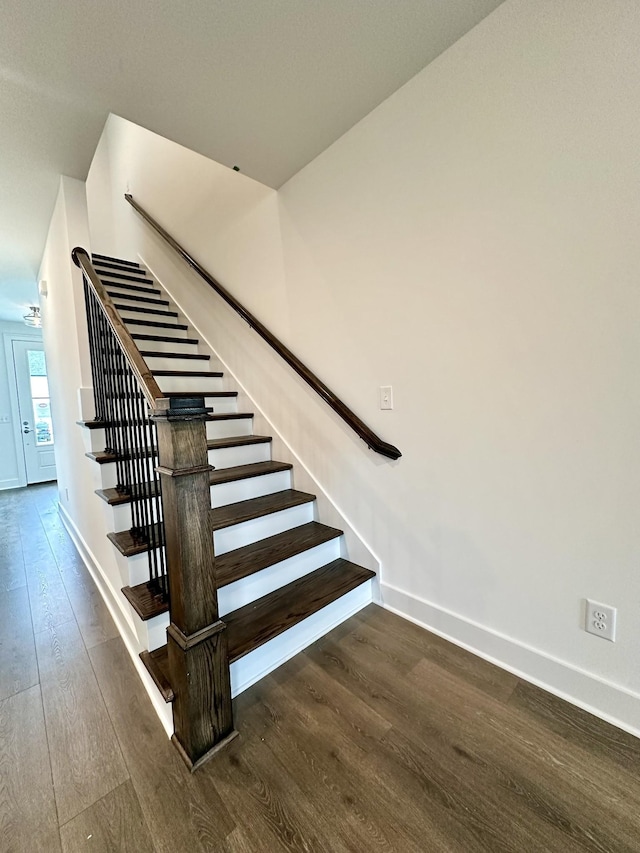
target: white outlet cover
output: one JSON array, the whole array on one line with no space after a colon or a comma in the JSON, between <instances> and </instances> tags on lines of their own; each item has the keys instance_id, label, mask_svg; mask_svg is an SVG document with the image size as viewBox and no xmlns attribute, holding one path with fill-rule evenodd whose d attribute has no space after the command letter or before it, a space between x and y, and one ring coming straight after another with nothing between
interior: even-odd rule
<instances>
[{"instance_id":1,"label":"white outlet cover","mask_svg":"<svg viewBox=\"0 0 640 853\"><path fill-rule=\"evenodd\" d=\"M617 609L592 600L586 599L586 606L585 631L615 643Z\"/></svg>"}]
</instances>

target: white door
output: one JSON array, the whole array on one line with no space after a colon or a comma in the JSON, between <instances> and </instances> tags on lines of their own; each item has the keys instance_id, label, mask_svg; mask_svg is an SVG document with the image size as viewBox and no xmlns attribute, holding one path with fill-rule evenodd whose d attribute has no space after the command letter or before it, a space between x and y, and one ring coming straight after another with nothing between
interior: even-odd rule
<instances>
[{"instance_id":1,"label":"white door","mask_svg":"<svg viewBox=\"0 0 640 853\"><path fill-rule=\"evenodd\" d=\"M19 406L20 425L28 484L56 480L56 473L54 451L54 434L50 408L49 392L44 351L42 344L36 341L24 341L14 340L12 344Z\"/></svg>"}]
</instances>

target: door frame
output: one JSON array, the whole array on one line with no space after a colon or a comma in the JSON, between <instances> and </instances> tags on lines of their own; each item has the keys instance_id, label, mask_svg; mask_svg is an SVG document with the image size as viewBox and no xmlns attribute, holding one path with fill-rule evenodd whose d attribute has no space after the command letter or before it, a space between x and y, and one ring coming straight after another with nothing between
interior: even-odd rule
<instances>
[{"instance_id":1,"label":"door frame","mask_svg":"<svg viewBox=\"0 0 640 853\"><path fill-rule=\"evenodd\" d=\"M14 359L13 342L18 341L43 343L42 334L30 334L25 328L25 332L4 332L3 337L9 392L9 398L18 470L18 476L13 486L4 486L4 488L19 488L27 485L27 479L26 464L22 440L17 382Z\"/></svg>"}]
</instances>

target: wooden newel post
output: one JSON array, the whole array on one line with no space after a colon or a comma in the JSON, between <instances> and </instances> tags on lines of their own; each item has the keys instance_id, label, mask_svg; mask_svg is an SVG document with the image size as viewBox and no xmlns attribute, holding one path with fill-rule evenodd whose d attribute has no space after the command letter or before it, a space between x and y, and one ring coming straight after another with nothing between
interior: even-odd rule
<instances>
[{"instance_id":1,"label":"wooden newel post","mask_svg":"<svg viewBox=\"0 0 640 853\"><path fill-rule=\"evenodd\" d=\"M157 430L159 464L157 469L161 477L168 580L170 599L170 625L167 632L169 675L175 697L173 705L174 733L172 740L192 772L237 734L233 726L228 649L224 623L219 619L211 513L210 482L205 423L207 411L202 398L157 400L153 415Z\"/></svg>"}]
</instances>

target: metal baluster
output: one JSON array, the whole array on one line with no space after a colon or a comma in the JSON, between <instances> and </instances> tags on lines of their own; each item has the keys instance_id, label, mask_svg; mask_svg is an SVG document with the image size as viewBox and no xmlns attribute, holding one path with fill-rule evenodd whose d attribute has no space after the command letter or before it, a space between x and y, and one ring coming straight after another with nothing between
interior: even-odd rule
<instances>
[{"instance_id":1,"label":"metal baluster","mask_svg":"<svg viewBox=\"0 0 640 853\"><path fill-rule=\"evenodd\" d=\"M93 303L96 345L96 352L98 360L98 371L100 378L102 402L104 417L107 422L105 433L105 450L111 451L114 444L114 423L111 410L108 356L105 345L104 334L104 318L94 296Z\"/></svg>"},{"instance_id":2,"label":"metal baluster","mask_svg":"<svg viewBox=\"0 0 640 853\"><path fill-rule=\"evenodd\" d=\"M139 542L146 541L146 519L140 496L140 485L145 475L144 469L143 450L136 425L135 404L135 381L131 371L127 370L123 381L127 410L127 426L129 439L131 447L132 463L131 469L132 475L131 498L132 516L135 520L132 530L132 534L135 540Z\"/></svg>"},{"instance_id":3,"label":"metal baluster","mask_svg":"<svg viewBox=\"0 0 640 853\"><path fill-rule=\"evenodd\" d=\"M157 440L155 423L148 419L151 440L154 454L153 461L153 502L158 523L158 582L159 592L165 600L168 600L168 578L166 570L166 559L164 535L164 522L161 487L161 479L156 470L157 454Z\"/></svg>"},{"instance_id":4,"label":"metal baluster","mask_svg":"<svg viewBox=\"0 0 640 853\"><path fill-rule=\"evenodd\" d=\"M155 425L151 419L144 396L106 316L101 303L86 277L84 283L96 417L105 422L106 450L116 454L117 486L119 491L129 493L131 500L132 536L135 541L148 543L149 581L156 593L168 598L168 587L163 529L163 511L160 478L155 470L157 458L157 442Z\"/></svg>"},{"instance_id":5,"label":"metal baluster","mask_svg":"<svg viewBox=\"0 0 640 853\"><path fill-rule=\"evenodd\" d=\"M117 483L116 488L120 493L124 487L121 478L121 467L120 462L117 458L119 454L118 418L115 403L116 394L114 370L114 354L111 341L112 337L108 322L100 311L99 322L100 348L102 355L102 368L105 379L105 399L107 410L107 415L110 427L107 433L107 445L106 450L116 456Z\"/></svg>"},{"instance_id":6,"label":"metal baluster","mask_svg":"<svg viewBox=\"0 0 640 853\"><path fill-rule=\"evenodd\" d=\"M141 492L141 499L148 522L147 529L148 533L147 540L149 547L148 555L151 580L155 587L158 575L157 556L157 534L153 514L153 505L151 501L151 479L150 470L153 466L153 455L147 455L147 450L152 453L149 440L147 423L148 423L146 403L142 394L138 391L136 395L136 411L137 427L144 440L143 445L145 452L145 476L140 484Z\"/></svg>"},{"instance_id":7,"label":"metal baluster","mask_svg":"<svg viewBox=\"0 0 640 853\"><path fill-rule=\"evenodd\" d=\"M93 308L94 298L88 282L83 274L83 280L87 321L90 354L90 358L93 388L95 415L95 420L103 420L104 404L100 391L101 379L98 370L97 364L96 343L93 316Z\"/></svg>"},{"instance_id":8,"label":"metal baluster","mask_svg":"<svg viewBox=\"0 0 640 853\"><path fill-rule=\"evenodd\" d=\"M162 561L163 555L161 549L161 521L155 495L156 480L157 476L155 471L156 463L156 450L152 424L149 417L149 413L145 399L141 396L140 400L142 413L144 417L145 433L150 453L148 466L150 475L145 485L145 498L148 502L152 523L150 542L151 565L154 577L154 592L162 592Z\"/></svg>"},{"instance_id":9,"label":"metal baluster","mask_svg":"<svg viewBox=\"0 0 640 853\"><path fill-rule=\"evenodd\" d=\"M125 420L122 375L124 367L124 359L115 336L109 328L109 350L111 354L113 397L113 410L116 421L116 428L118 452L118 481L121 494L128 494L130 489L130 478L128 470L128 456L129 447Z\"/></svg>"},{"instance_id":10,"label":"metal baluster","mask_svg":"<svg viewBox=\"0 0 640 853\"><path fill-rule=\"evenodd\" d=\"M131 509L133 525L136 531L136 535L139 540L144 539L144 522L139 501L139 486L140 478L144 476L143 465L140 455L140 449L135 441L132 390L132 379L131 372L125 358L122 358L125 371L123 378L123 400L125 407L126 431L129 448L129 475L131 484L129 491L131 498Z\"/></svg>"}]
</instances>

